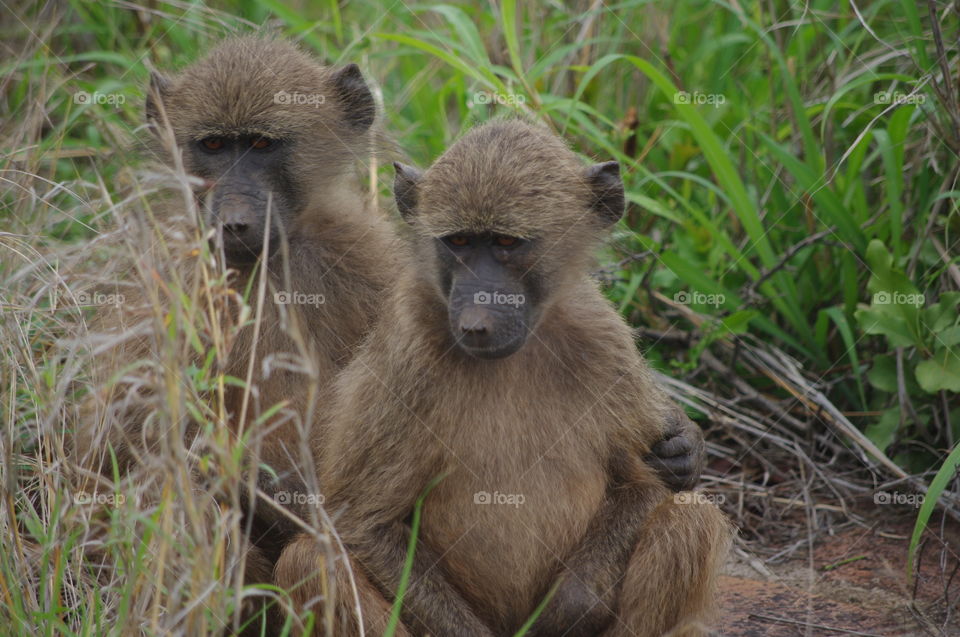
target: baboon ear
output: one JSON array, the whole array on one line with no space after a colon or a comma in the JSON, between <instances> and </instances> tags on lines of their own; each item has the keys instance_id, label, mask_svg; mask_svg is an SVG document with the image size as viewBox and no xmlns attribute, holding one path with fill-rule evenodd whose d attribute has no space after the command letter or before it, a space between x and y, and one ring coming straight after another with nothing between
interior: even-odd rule
<instances>
[{"instance_id":1,"label":"baboon ear","mask_svg":"<svg viewBox=\"0 0 960 637\"><path fill-rule=\"evenodd\" d=\"M151 71L150 76L150 81L146 98L145 111L147 122L159 121L161 112L160 103L169 93L171 83L169 79L155 71Z\"/></svg>"},{"instance_id":2,"label":"baboon ear","mask_svg":"<svg viewBox=\"0 0 960 637\"><path fill-rule=\"evenodd\" d=\"M601 217L607 226L615 223L622 217L625 207L625 197L623 184L620 174L618 161L610 161L593 165L587 169L586 179L592 190L593 198L591 206Z\"/></svg>"},{"instance_id":3,"label":"baboon ear","mask_svg":"<svg viewBox=\"0 0 960 637\"><path fill-rule=\"evenodd\" d=\"M338 94L347 121L353 128L359 132L365 131L372 125L375 118L376 110L375 102L358 66L352 63L335 72L333 76L333 85Z\"/></svg>"},{"instance_id":4,"label":"baboon ear","mask_svg":"<svg viewBox=\"0 0 960 637\"><path fill-rule=\"evenodd\" d=\"M417 169L398 162L394 162L396 174L394 184L394 194L398 209L405 221L411 221L417 204L418 194L418 185L423 173Z\"/></svg>"}]
</instances>

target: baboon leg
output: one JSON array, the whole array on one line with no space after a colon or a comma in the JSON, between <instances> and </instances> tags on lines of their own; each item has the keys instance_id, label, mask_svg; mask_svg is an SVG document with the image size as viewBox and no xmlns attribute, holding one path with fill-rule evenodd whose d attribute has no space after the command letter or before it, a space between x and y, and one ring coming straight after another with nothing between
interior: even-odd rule
<instances>
[{"instance_id":1,"label":"baboon leg","mask_svg":"<svg viewBox=\"0 0 960 637\"><path fill-rule=\"evenodd\" d=\"M317 603L332 596L336 598L335 623L337 627L335 637L352 637L359 634L357 607L358 601L365 634L373 636L383 635L388 624L392 606L352 559L346 564L338 561L333 582L323 582L326 556L322 555L314 539L302 533L284 549L276 566L274 574L276 584L289 592L298 617L312 608L317 616L315 634L322 635L323 608ZM394 636L399 637L410 637L410 633L402 623L398 623ZM352 592L355 584L357 596Z\"/></svg>"},{"instance_id":2,"label":"baboon leg","mask_svg":"<svg viewBox=\"0 0 960 637\"><path fill-rule=\"evenodd\" d=\"M715 505L704 502L681 503L671 496L660 503L645 522L623 580L615 623L604 633L605 637L659 637L666 634L672 637L692 637L704 635L715 611L715 597L716 579L729 549L731 529L725 517Z\"/></svg>"}]
</instances>

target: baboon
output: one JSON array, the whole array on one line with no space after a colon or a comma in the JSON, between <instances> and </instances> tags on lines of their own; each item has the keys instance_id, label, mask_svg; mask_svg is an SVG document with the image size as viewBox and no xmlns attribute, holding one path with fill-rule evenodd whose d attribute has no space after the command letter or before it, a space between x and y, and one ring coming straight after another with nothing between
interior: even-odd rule
<instances>
[{"instance_id":1,"label":"baboon","mask_svg":"<svg viewBox=\"0 0 960 637\"><path fill-rule=\"evenodd\" d=\"M371 154L371 130L377 113L373 98L356 64L336 69L323 66L289 42L250 35L229 40L214 48L207 56L170 80L155 74L146 108L148 121L161 130L167 124L183 154L184 171L206 182L198 193L227 265L236 272L236 287L246 286L260 266L267 269L269 292L254 354L254 330L247 330L233 346L225 374L245 379L251 357L257 404L243 410L243 389L232 387L226 400L234 428L247 430L263 411L285 401L289 406L264 426L272 431L262 442L261 461L278 474L267 491L277 490L289 478L297 485L298 441L314 417L305 374L284 362L284 355L306 355L321 390L346 363L376 314L391 276L392 230L387 222L369 211L356 165Z\"/></svg>"},{"instance_id":2,"label":"baboon","mask_svg":"<svg viewBox=\"0 0 960 637\"><path fill-rule=\"evenodd\" d=\"M357 165L370 155L376 111L373 98L356 64L326 68L292 44L272 37L250 36L229 39L212 49L207 56L171 78L153 73L145 113L155 138L154 149L171 167L178 164L199 182L194 194L207 226L215 230L214 249L232 271L234 289L255 289L264 268L267 287L259 330L245 326L231 346L222 374L251 382L246 406L243 387L229 385L225 398L228 424L238 435L256 425L266 433L259 438L259 462L271 469L256 471L256 483L268 493L307 491L301 484L301 439L312 437L313 412L331 378L344 366L375 316L392 275L393 230L387 220L369 209ZM156 446L161 432L153 431L147 417L152 396L131 397L140 387L117 388L122 426L105 433L124 468ZM247 560L247 582L269 582L281 546L293 527L267 506L257 506L250 519L255 549ZM115 354L115 370L130 361L155 356L150 336L124 343ZM78 446L109 472L111 459L97 431L78 431ZM111 311L99 317L98 328L130 324L150 316L117 316ZM173 201L169 213L183 215L184 204ZM282 403L287 405L278 411L267 411ZM244 505L255 509L248 495Z\"/></svg>"},{"instance_id":3,"label":"baboon","mask_svg":"<svg viewBox=\"0 0 960 637\"><path fill-rule=\"evenodd\" d=\"M402 603L402 622L414 634L474 636L514 634L550 594L529 635L638 635L699 634L711 611L714 581L729 539L728 523L717 508L690 493L676 499L642 459L676 410L655 385L629 329L588 275L593 251L604 230L622 217L624 189L615 161L584 167L562 141L539 127L514 120L478 126L450 148L424 173L397 163L395 194L400 214L412 226L414 258L401 271L380 320L335 384L335 399L319 470L328 508L349 554L367 578L391 598L400 584L418 498L424 498L410 582ZM310 538L302 535L285 550L276 568L278 583L303 580L310 565ZM298 594L306 598L322 592L309 580Z\"/></svg>"}]
</instances>

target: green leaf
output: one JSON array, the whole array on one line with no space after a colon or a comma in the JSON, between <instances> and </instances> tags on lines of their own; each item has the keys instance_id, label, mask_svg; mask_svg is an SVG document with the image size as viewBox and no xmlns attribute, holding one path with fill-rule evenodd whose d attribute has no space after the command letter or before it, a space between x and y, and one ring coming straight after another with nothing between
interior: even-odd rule
<instances>
[{"instance_id":1,"label":"green leaf","mask_svg":"<svg viewBox=\"0 0 960 637\"><path fill-rule=\"evenodd\" d=\"M484 67L490 67L490 62L481 37L472 19L461 8L444 4L431 6L430 10L444 15L455 30L461 47L473 61Z\"/></svg>"},{"instance_id":2,"label":"green leaf","mask_svg":"<svg viewBox=\"0 0 960 637\"><path fill-rule=\"evenodd\" d=\"M907 569L908 578L913 579L913 563L917 547L923 531L926 527L927 523L940 496L946 489L960 464L960 444L957 444L945 460L943 464L931 482L919 511L909 546Z\"/></svg>"},{"instance_id":3,"label":"green leaf","mask_svg":"<svg viewBox=\"0 0 960 637\"><path fill-rule=\"evenodd\" d=\"M756 310L742 310L733 313L723 319L722 324L728 333L737 334L742 334L746 332L750 321L759 314Z\"/></svg>"},{"instance_id":4,"label":"green leaf","mask_svg":"<svg viewBox=\"0 0 960 637\"><path fill-rule=\"evenodd\" d=\"M931 305L924 310L923 315L924 322L929 329L936 333L940 333L951 326L956 326L960 318L957 311L957 305L960 304L960 292L946 292L941 295L937 303Z\"/></svg>"},{"instance_id":5,"label":"green leaf","mask_svg":"<svg viewBox=\"0 0 960 637\"><path fill-rule=\"evenodd\" d=\"M900 425L900 410L898 406L884 411L877 422L869 424L865 429L864 433L880 450L885 452L887 448L893 441Z\"/></svg>"},{"instance_id":6,"label":"green leaf","mask_svg":"<svg viewBox=\"0 0 960 637\"><path fill-rule=\"evenodd\" d=\"M825 310L825 314L830 317L837 326L842 339L843 339L852 368L854 372L860 398L862 406L866 407L866 398L863 386L860 368L860 364L856 349L856 341L854 338L853 331L846 316L840 308L835 307Z\"/></svg>"},{"instance_id":7,"label":"green leaf","mask_svg":"<svg viewBox=\"0 0 960 637\"><path fill-rule=\"evenodd\" d=\"M879 390L890 393L896 393L898 389L896 362L894 355L880 355L873 359L873 365L867 375L868 382L874 387Z\"/></svg>"},{"instance_id":8,"label":"green leaf","mask_svg":"<svg viewBox=\"0 0 960 637\"><path fill-rule=\"evenodd\" d=\"M902 317L891 314L888 310L862 307L855 312L855 317L862 330L868 334L877 334L885 336L892 347L909 347L918 345L917 339Z\"/></svg>"},{"instance_id":9,"label":"green leaf","mask_svg":"<svg viewBox=\"0 0 960 637\"><path fill-rule=\"evenodd\" d=\"M952 326L936 333L935 336L936 345L942 347L952 347L960 343L960 326Z\"/></svg>"},{"instance_id":10,"label":"green leaf","mask_svg":"<svg viewBox=\"0 0 960 637\"><path fill-rule=\"evenodd\" d=\"M416 38L401 34L377 33L374 37L407 45L425 52L445 62L452 67L465 75L474 79L487 87L504 94L506 89L502 81L487 67L480 67L434 45Z\"/></svg>"},{"instance_id":11,"label":"green leaf","mask_svg":"<svg viewBox=\"0 0 960 637\"><path fill-rule=\"evenodd\" d=\"M514 71L524 84L526 84L519 51L519 45L517 33L516 12L516 0L503 0L501 7L501 20L503 28L504 39L507 45L509 57Z\"/></svg>"},{"instance_id":12,"label":"green leaf","mask_svg":"<svg viewBox=\"0 0 960 637\"><path fill-rule=\"evenodd\" d=\"M935 393L941 390L948 390L954 392L960 392L960 356L948 348L943 348L935 353L933 357L918 364L915 372L917 380L922 389L929 393Z\"/></svg>"},{"instance_id":13,"label":"green leaf","mask_svg":"<svg viewBox=\"0 0 960 637\"><path fill-rule=\"evenodd\" d=\"M775 156L793 176L800 188L811 196L817 204L817 208L823 215L821 222L827 227L836 225L840 236L851 243L860 251L864 249L865 239L852 214L846 209L841 201L826 182L824 176L814 168L797 159L794 152L782 146L759 130L757 134Z\"/></svg>"}]
</instances>

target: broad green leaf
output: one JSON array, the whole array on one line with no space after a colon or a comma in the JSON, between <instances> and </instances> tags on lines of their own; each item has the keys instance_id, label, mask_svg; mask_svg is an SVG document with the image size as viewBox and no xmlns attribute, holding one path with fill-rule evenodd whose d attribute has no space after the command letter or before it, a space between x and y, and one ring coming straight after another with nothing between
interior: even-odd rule
<instances>
[{"instance_id":1,"label":"broad green leaf","mask_svg":"<svg viewBox=\"0 0 960 637\"><path fill-rule=\"evenodd\" d=\"M916 377L920 386L929 393L933 393L943 390L955 392L960 392L960 354L947 348L943 348L936 352L932 358L920 362L916 368Z\"/></svg>"},{"instance_id":2,"label":"broad green leaf","mask_svg":"<svg viewBox=\"0 0 960 637\"><path fill-rule=\"evenodd\" d=\"M880 355L874 358L872 367L867 374L867 378L870 384L877 389L890 393L896 393L898 389L896 362L895 357L891 355Z\"/></svg>"},{"instance_id":3,"label":"broad green leaf","mask_svg":"<svg viewBox=\"0 0 960 637\"><path fill-rule=\"evenodd\" d=\"M926 327L934 332L939 333L951 326L957 325L960 320L960 316L957 311L957 307L960 302L960 292L947 292L940 295L938 302L927 307L923 312L923 319Z\"/></svg>"},{"instance_id":4,"label":"broad green leaf","mask_svg":"<svg viewBox=\"0 0 960 637\"><path fill-rule=\"evenodd\" d=\"M915 335L910 329L902 317L891 314L888 310L879 310L874 307L867 308L863 307L855 313L856 320L863 331L868 334L876 334L885 336L893 347L909 347L918 345Z\"/></svg>"},{"instance_id":5,"label":"broad green leaf","mask_svg":"<svg viewBox=\"0 0 960 637\"><path fill-rule=\"evenodd\" d=\"M864 433L880 450L885 452L887 448L893 441L900 425L900 409L896 407L884 411L877 422L869 424L865 429Z\"/></svg>"}]
</instances>

